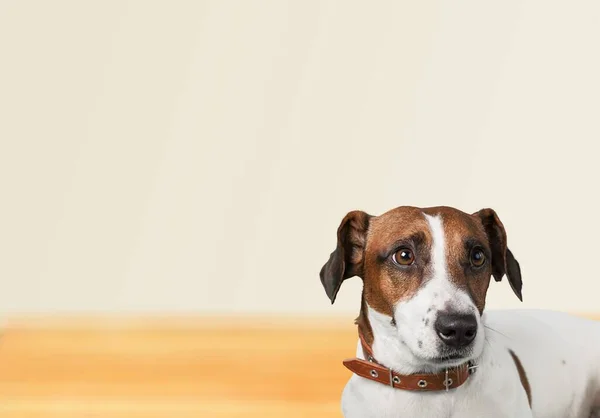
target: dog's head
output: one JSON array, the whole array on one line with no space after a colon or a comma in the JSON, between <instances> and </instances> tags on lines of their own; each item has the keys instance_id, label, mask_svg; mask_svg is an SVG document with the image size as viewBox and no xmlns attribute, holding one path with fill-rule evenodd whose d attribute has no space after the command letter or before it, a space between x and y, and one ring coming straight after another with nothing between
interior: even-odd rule
<instances>
[{"instance_id":1,"label":"dog's head","mask_svg":"<svg viewBox=\"0 0 600 418\"><path fill-rule=\"evenodd\" d=\"M491 275L499 282L505 274L515 294L520 300L522 283L519 265L508 248L505 229L493 209L484 209L471 215L449 207L426 208L400 207L376 217L358 211L350 212L342 221L338 229L337 246L320 272L322 283L332 304L343 281L351 276L360 276L363 280L363 302L380 317L386 318L399 339L416 359L430 365L454 363L480 354L484 341L481 320Z\"/></svg>"}]
</instances>

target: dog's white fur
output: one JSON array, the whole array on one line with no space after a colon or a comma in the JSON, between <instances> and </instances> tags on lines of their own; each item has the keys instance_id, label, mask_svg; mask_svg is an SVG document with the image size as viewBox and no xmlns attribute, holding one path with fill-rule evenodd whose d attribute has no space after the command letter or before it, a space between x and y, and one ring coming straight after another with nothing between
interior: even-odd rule
<instances>
[{"instance_id":1,"label":"dog's white fur","mask_svg":"<svg viewBox=\"0 0 600 418\"><path fill-rule=\"evenodd\" d=\"M374 335L373 352L377 361L401 374L421 372L437 372L465 361L448 362L442 368L427 359L440 356L434 324L438 311L450 309L460 313L474 313L478 319L478 330L469 359L473 359L478 366L477 370L462 387L446 392L415 392L396 389L353 375L343 391L342 410L346 418L390 417L463 418L589 418L592 406L600 406L600 323L556 312L524 310L486 312L481 316L468 295L451 283L447 273L443 224L440 218L426 215L434 241L432 257L433 277L409 300L398 303L394 311L394 318L382 314L367 306L368 316ZM531 408L509 349L519 357L531 386L532 404ZM356 357L365 358L359 342ZM397 323L397 327L392 325L392 319Z\"/></svg>"}]
</instances>

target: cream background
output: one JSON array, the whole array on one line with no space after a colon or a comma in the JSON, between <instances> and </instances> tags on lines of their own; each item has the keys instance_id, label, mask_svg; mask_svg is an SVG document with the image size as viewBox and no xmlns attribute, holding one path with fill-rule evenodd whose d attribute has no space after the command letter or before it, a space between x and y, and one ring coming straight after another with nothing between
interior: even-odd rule
<instances>
[{"instance_id":1,"label":"cream background","mask_svg":"<svg viewBox=\"0 0 600 418\"><path fill-rule=\"evenodd\" d=\"M0 311L152 311L329 313L357 312L360 279L348 280L332 308L321 288L317 273L334 247L336 226L347 211L360 208L376 215L397 205L452 205L471 212L487 206L496 208L507 229L510 245L523 267L525 305L520 305L505 282L492 284L487 306L500 307L526 306L597 312L600 288L598 203L600 115L600 2L506 1L502 2L330 1L5 1L0 1Z\"/></svg>"}]
</instances>

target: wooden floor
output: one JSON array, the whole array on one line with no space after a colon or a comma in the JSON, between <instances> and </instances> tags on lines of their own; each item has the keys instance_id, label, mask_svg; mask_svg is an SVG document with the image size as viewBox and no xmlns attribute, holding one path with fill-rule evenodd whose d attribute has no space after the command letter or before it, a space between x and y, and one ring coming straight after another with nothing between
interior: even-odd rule
<instances>
[{"instance_id":1,"label":"wooden floor","mask_svg":"<svg viewBox=\"0 0 600 418\"><path fill-rule=\"evenodd\" d=\"M350 374L341 364L341 359L355 355L356 333L351 318L341 322L322 321L317 319L280 321L181 319L47 319L40 318L8 322L0 338L0 418L61 418L100 417L104 418L269 417L340 417L339 404L341 391Z\"/></svg>"},{"instance_id":2,"label":"wooden floor","mask_svg":"<svg viewBox=\"0 0 600 418\"><path fill-rule=\"evenodd\" d=\"M340 417L339 401L341 392L350 374L341 364L343 358L355 356L356 331L350 318L339 321L312 319L297 320L219 319L146 318L62 319L32 318L8 321L0 337L0 418L189 418L272 417L301 418Z\"/></svg>"}]
</instances>

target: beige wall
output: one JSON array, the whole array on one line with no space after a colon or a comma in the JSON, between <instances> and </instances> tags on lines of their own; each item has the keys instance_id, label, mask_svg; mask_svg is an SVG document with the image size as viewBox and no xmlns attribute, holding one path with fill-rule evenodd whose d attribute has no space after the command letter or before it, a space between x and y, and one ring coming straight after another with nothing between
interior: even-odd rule
<instances>
[{"instance_id":1,"label":"beige wall","mask_svg":"<svg viewBox=\"0 0 600 418\"><path fill-rule=\"evenodd\" d=\"M334 307L329 306L317 274L333 247L337 225L346 211L359 208L376 214L398 205L453 205L470 212L489 205L497 210L508 229L509 243L523 267L525 306L598 312L600 233L598 192L600 120L600 2L589 2L244 1L137 1L2 1L0 5L0 312L76 310L331 313L356 312L361 280L353 279L344 286ZM520 306L506 283L492 284L489 307Z\"/></svg>"}]
</instances>

